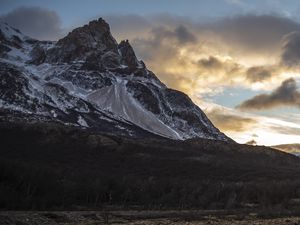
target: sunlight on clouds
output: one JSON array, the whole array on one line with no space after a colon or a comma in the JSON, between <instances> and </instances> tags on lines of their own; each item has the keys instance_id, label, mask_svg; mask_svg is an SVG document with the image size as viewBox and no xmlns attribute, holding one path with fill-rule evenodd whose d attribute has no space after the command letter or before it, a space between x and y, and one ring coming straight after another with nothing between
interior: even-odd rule
<instances>
[{"instance_id":1,"label":"sunlight on clouds","mask_svg":"<svg viewBox=\"0 0 300 225\"><path fill-rule=\"evenodd\" d=\"M258 120L258 124L248 131L246 131L241 134L234 132L224 132L235 140L240 143L245 143L250 140L255 140L258 145L265 145L269 146L274 145L294 143L298 143L300 139L300 125L291 122L287 122L279 119L266 117L258 117L254 116L254 118ZM299 130L294 132L294 134L290 133L286 133L276 128L282 128L286 130ZM255 134L255 137L252 136Z\"/></svg>"},{"instance_id":2,"label":"sunlight on clouds","mask_svg":"<svg viewBox=\"0 0 300 225\"><path fill-rule=\"evenodd\" d=\"M239 143L245 143L253 139L259 145L273 145L299 142L300 138L300 134L295 133L287 134L278 129L274 129L274 127L281 127L294 128L298 126L293 123L289 123L279 119L271 119L259 116L249 113L243 113L234 109L225 108L216 110L216 105L209 109L209 97L221 94L226 88L235 87L244 88L255 91L265 91L270 92L284 80L291 77L300 77L297 69L286 67L282 65L272 65L261 63L268 60L257 59L256 64L246 64L247 60L235 60L235 58L225 54L216 53L216 51L212 51L211 46L206 48L201 44L194 43L192 46L178 47L176 49L174 57L167 58L161 63L150 61L149 66L158 74L168 86L181 90L190 96L192 100L201 107L216 126L227 135ZM255 79L249 79L249 75L256 76ZM256 74L249 74L250 70L258 73ZM255 62L254 59L251 63ZM243 64L239 63L243 61Z\"/></svg>"},{"instance_id":3,"label":"sunlight on clouds","mask_svg":"<svg viewBox=\"0 0 300 225\"><path fill-rule=\"evenodd\" d=\"M275 129L277 127L283 127L286 129L292 129L296 128L300 130L300 126L294 123L290 123L277 119L272 119L265 117L260 117L252 116L252 117L259 121L257 124L252 126L249 130L246 130L242 132L233 131L229 131L223 130L223 132L233 139L239 143L245 143L253 139L258 145L264 145L269 146L274 145L294 143L299 143L300 137L300 132L294 134L281 132Z\"/></svg>"},{"instance_id":4,"label":"sunlight on clouds","mask_svg":"<svg viewBox=\"0 0 300 225\"><path fill-rule=\"evenodd\" d=\"M264 145L268 146L284 144L298 143L300 139L300 135L281 134L279 133L271 132L267 130L262 129L257 131L256 132L258 136L256 139L257 144L260 145Z\"/></svg>"},{"instance_id":5,"label":"sunlight on clouds","mask_svg":"<svg viewBox=\"0 0 300 225\"><path fill-rule=\"evenodd\" d=\"M263 90L267 89L265 84L261 82L258 82L251 84L251 89L254 90Z\"/></svg>"},{"instance_id":6,"label":"sunlight on clouds","mask_svg":"<svg viewBox=\"0 0 300 225\"><path fill-rule=\"evenodd\" d=\"M231 97L240 100L236 105L259 94L269 94L285 80L292 78L300 78L300 67L294 66L298 56L290 43L300 43L300 34L293 32L295 30L300 30L300 25L288 19L270 15L248 15L239 17L227 18L207 24L200 23L184 18L158 16L152 17L134 17L134 21L142 21L140 26L134 26L133 30L121 27L126 37L130 34L130 41L134 48L138 57L145 61L147 67L155 73L167 86L184 92L190 96L193 101L201 107L216 126L239 143L244 143L254 139L259 144L270 145L295 142L299 142L300 138L299 131L294 122L286 123L288 119L280 118L281 115L273 113L275 120L268 119L269 115L259 116L253 112L243 112L233 108ZM240 89L239 96L234 96L235 93L228 94L229 89ZM222 96L222 102L213 102L216 96ZM122 31L117 35L122 38ZM114 20L118 25L119 18Z\"/></svg>"},{"instance_id":7,"label":"sunlight on clouds","mask_svg":"<svg viewBox=\"0 0 300 225\"><path fill-rule=\"evenodd\" d=\"M205 112L212 121L220 130L233 139L237 142L243 144L252 140L253 140L259 145L264 145L268 146L280 144L299 143L300 137L300 126L299 124L300 118L299 114L295 116L299 119L294 122L284 120L284 119L268 117L264 116L260 116L249 113L241 112L227 107L221 106L212 102L204 102L198 99L196 102Z\"/></svg>"}]
</instances>

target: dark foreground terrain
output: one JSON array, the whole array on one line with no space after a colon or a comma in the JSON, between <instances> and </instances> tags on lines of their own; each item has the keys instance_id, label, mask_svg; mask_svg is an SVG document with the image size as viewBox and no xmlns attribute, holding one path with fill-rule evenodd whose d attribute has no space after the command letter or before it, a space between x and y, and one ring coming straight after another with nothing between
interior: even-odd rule
<instances>
[{"instance_id":1,"label":"dark foreground terrain","mask_svg":"<svg viewBox=\"0 0 300 225\"><path fill-rule=\"evenodd\" d=\"M166 139L132 139L119 137L109 134L101 134L90 131L52 123L26 124L9 123L1 122L0 127L1 146L0 151L0 209L5 210L103 210L111 209L142 210L190 209L213 210L221 209L230 210L240 209L276 212L290 212L297 211L300 206L300 159L291 155L265 147L257 147L200 139L184 141L174 141ZM5 211L0 214L5 219Z\"/></svg>"},{"instance_id":2,"label":"dark foreground terrain","mask_svg":"<svg viewBox=\"0 0 300 225\"><path fill-rule=\"evenodd\" d=\"M300 225L300 216L290 216L284 215L276 217L265 216L258 213L243 213L231 214L234 212L214 211L200 211L192 210L188 211L183 211L50 211L6 211L0 212L0 225L38 225L42 224L49 225L100 225L98 224L106 225L110 224L119 225L123 224L132 225L183 225L246 225L296 225Z\"/></svg>"}]
</instances>

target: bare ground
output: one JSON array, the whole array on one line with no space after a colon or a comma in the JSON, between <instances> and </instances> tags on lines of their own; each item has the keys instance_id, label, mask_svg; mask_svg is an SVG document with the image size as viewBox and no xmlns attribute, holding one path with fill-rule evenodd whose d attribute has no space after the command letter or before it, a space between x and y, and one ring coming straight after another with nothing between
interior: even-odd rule
<instances>
[{"instance_id":1,"label":"bare ground","mask_svg":"<svg viewBox=\"0 0 300 225\"><path fill-rule=\"evenodd\" d=\"M117 225L121 224L136 225L190 225L194 224L201 225L277 225L285 224L290 225L300 225L300 216L286 216L275 218L260 218L257 214L253 213L238 215L233 214L225 215L221 212L213 211L54 211L2 211L0 214L0 225L100 225L113 224Z\"/></svg>"}]
</instances>

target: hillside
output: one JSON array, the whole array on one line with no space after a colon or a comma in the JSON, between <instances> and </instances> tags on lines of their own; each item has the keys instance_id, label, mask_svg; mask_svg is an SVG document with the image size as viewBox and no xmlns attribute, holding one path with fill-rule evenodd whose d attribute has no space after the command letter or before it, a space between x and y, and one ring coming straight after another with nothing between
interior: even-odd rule
<instances>
[{"instance_id":1,"label":"hillside","mask_svg":"<svg viewBox=\"0 0 300 225\"><path fill-rule=\"evenodd\" d=\"M292 202L300 197L300 159L292 155L264 147L256 147L203 139L179 141L162 138L131 139L104 133L97 133L55 123L38 123L30 124L2 122L0 128L1 133L0 168L0 205L2 209L97 209L109 206L128 208L132 207L157 209L166 208L195 208L206 209L262 207L272 207L279 204L283 207L291 207Z\"/></svg>"}]
</instances>

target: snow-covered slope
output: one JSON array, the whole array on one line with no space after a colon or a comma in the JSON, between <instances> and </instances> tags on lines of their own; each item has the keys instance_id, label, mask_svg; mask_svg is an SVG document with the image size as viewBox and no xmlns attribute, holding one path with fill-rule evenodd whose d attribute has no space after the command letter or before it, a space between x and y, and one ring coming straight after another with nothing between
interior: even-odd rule
<instances>
[{"instance_id":1,"label":"snow-covered slope","mask_svg":"<svg viewBox=\"0 0 300 225\"><path fill-rule=\"evenodd\" d=\"M148 70L143 62L137 59L133 50L128 41L122 41L119 45L111 35L109 25L101 18L74 30L65 37L56 42L42 41L35 40L24 35L19 31L4 23L0 24L0 100L1 118L13 120L17 119L57 121L82 127L103 131L117 132L124 135L129 135L134 137L145 136L152 134L174 139L186 139L198 137L228 141L230 139L213 126L204 113L184 94L178 91L167 88L152 72Z\"/></svg>"}]
</instances>

